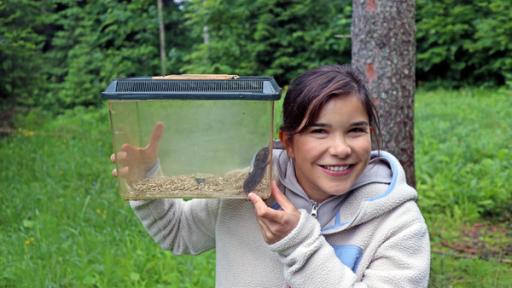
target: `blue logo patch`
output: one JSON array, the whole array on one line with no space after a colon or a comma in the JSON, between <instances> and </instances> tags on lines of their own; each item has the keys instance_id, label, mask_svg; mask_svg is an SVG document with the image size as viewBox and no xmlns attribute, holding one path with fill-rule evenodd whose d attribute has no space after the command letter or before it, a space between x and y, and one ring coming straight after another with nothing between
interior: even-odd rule
<instances>
[{"instance_id":1,"label":"blue logo patch","mask_svg":"<svg viewBox=\"0 0 512 288\"><path fill-rule=\"evenodd\" d=\"M334 245L333 247L335 251L336 256L339 258L342 263L348 267L354 272L355 272L358 266L360 258L362 254L363 250L359 246L353 245Z\"/></svg>"}]
</instances>

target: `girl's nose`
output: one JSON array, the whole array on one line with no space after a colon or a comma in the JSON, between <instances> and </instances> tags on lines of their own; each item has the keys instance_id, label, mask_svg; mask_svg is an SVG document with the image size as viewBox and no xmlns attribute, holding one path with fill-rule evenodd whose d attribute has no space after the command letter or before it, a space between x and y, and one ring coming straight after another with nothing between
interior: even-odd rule
<instances>
[{"instance_id":1,"label":"girl's nose","mask_svg":"<svg viewBox=\"0 0 512 288\"><path fill-rule=\"evenodd\" d=\"M329 152L330 154L339 158L344 158L351 154L351 149L347 142L345 141L344 137L336 137L331 143L329 148Z\"/></svg>"}]
</instances>

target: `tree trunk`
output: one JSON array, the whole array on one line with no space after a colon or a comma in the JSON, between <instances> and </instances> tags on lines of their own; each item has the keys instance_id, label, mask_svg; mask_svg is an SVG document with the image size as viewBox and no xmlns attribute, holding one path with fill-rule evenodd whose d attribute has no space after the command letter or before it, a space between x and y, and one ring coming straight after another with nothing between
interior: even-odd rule
<instances>
[{"instance_id":1,"label":"tree trunk","mask_svg":"<svg viewBox=\"0 0 512 288\"><path fill-rule=\"evenodd\" d=\"M415 186L414 153L414 126L413 111L415 84L415 0L353 0L352 31L352 64L366 74L372 99L378 109L383 133L383 149L393 153L400 161L404 167L409 185Z\"/></svg>"},{"instance_id":2,"label":"tree trunk","mask_svg":"<svg viewBox=\"0 0 512 288\"><path fill-rule=\"evenodd\" d=\"M158 17L159 27L160 49L161 74L164 75L166 74L166 58L165 37L165 31L163 19L163 5L162 0L157 0Z\"/></svg>"}]
</instances>

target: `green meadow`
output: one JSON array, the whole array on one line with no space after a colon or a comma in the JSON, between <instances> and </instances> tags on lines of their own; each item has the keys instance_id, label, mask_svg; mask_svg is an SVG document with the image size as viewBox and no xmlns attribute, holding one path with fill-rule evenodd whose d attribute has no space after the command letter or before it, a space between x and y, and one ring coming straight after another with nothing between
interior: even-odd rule
<instances>
[{"instance_id":1,"label":"green meadow","mask_svg":"<svg viewBox=\"0 0 512 288\"><path fill-rule=\"evenodd\" d=\"M98 109L76 108L56 117L36 109L15 119L16 131L0 139L0 287L213 287L215 282L215 251L196 256L175 256L159 247L146 233L127 204L117 193L117 182L111 175L112 166L108 156L113 153L107 108ZM448 90L418 91L415 103L415 143L418 202L429 225L432 243L431 287L512 287L512 151L512 93L508 90L465 89L461 90Z\"/></svg>"}]
</instances>

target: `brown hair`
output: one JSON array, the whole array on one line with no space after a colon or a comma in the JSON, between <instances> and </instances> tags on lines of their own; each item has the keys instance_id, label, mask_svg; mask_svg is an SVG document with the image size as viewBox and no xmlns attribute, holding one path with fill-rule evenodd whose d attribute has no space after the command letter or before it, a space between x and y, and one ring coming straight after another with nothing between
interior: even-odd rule
<instances>
[{"instance_id":1,"label":"brown hair","mask_svg":"<svg viewBox=\"0 0 512 288\"><path fill-rule=\"evenodd\" d=\"M379 150L381 145L381 134L379 120L376 108L371 101L368 90L365 84L365 78L359 71L349 65L328 65L307 71L293 80L289 87L283 103L283 123L280 128L281 131L289 136L303 132L317 120L320 112L327 102L336 97L351 95L357 96L361 101L367 113L372 134Z\"/></svg>"}]
</instances>

